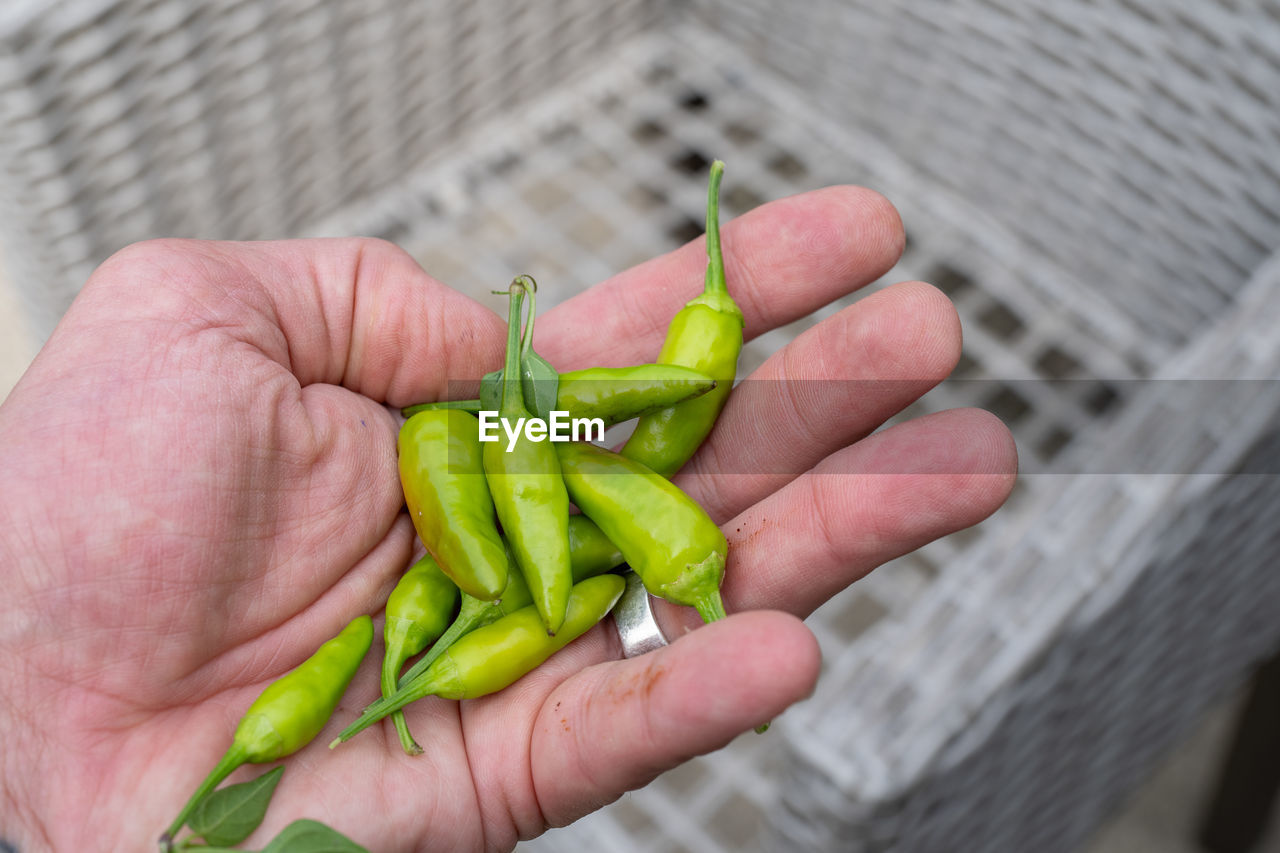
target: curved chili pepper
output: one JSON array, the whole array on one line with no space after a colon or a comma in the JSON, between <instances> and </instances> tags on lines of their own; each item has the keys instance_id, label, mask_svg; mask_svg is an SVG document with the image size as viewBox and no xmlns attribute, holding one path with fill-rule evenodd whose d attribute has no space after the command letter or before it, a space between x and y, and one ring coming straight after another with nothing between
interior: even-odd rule
<instances>
[{"instance_id":1,"label":"curved chili pepper","mask_svg":"<svg viewBox=\"0 0 1280 853\"><path fill-rule=\"evenodd\" d=\"M571 515L568 526L571 564L574 583L614 569L625 561L620 550L603 532L596 524L584 515Z\"/></svg>"},{"instance_id":2,"label":"curved chili pepper","mask_svg":"<svg viewBox=\"0 0 1280 853\"><path fill-rule=\"evenodd\" d=\"M419 676L458 639L474 630L533 603L532 596L519 572L511 572L508 587L498 601L483 601L462 593L459 613L453 622L431 647L399 680L399 686L404 687ZM625 562L621 551L609 540L595 523L583 515L571 515L568 522L571 564L574 583L608 572ZM361 711L361 716L380 711L385 707L387 694L384 685L384 695Z\"/></svg>"},{"instance_id":3,"label":"curved chili pepper","mask_svg":"<svg viewBox=\"0 0 1280 853\"><path fill-rule=\"evenodd\" d=\"M724 164L717 160L711 166L706 215L706 241L708 260L703 293L689 302L673 318L657 360L661 363L681 365L695 369L715 379L718 385L709 393L641 418L621 454L667 477L672 476L690 459L711 430L731 391L743 342L744 315L727 291L718 220L718 195Z\"/></svg>"},{"instance_id":4,"label":"curved chili pepper","mask_svg":"<svg viewBox=\"0 0 1280 853\"><path fill-rule=\"evenodd\" d=\"M552 442L529 440L523 431L509 446L497 441L485 443L482 454L483 466L496 511L518 567L528 585L547 632L554 634L562 624L572 582L568 533L569 499L560 471L558 458ZM523 355L520 336L521 309L526 294L533 303L533 279L521 275L510 285L508 338L499 416L512 423L532 416L525 403L520 366ZM530 346L535 316L531 309L524 348Z\"/></svg>"},{"instance_id":5,"label":"curved chili pepper","mask_svg":"<svg viewBox=\"0 0 1280 853\"><path fill-rule=\"evenodd\" d=\"M706 623L725 617L725 613L719 589L727 556L727 538L701 506L668 480L635 460L589 444L573 442L557 444L563 478L573 501L620 548L627 562L651 593L672 602L695 607Z\"/></svg>"},{"instance_id":6,"label":"curved chili pepper","mask_svg":"<svg viewBox=\"0 0 1280 853\"><path fill-rule=\"evenodd\" d=\"M383 633L385 649L381 677L383 695L388 696L396 691L401 670L408 659L419 653L438 638L448 627L458 608L460 592L456 585L444 574L435 560L428 554L411 566L404 574L387 600ZM393 718L403 747L408 754L419 754L422 750L413 739L402 714L398 711Z\"/></svg>"},{"instance_id":7,"label":"curved chili pepper","mask_svg":"<svg viewBox=\"0 0 1280 853\"><path fill-rule=\"evenodd\" d=\"M509 565L506 550L497 528L494 505L484 473L477 419L459 410L431 410L414 415L401 428L398 440L400 477L410 516L422 542L447 576L462 590L480 599L497 599L506 585Z\"/></svg>"},{"instance_id":8,"label":"curved chili pepper","mask_svg":"<svg viewBox=\"0 0 1280 853\"><path fill-rule=\"evenodd\" d=\"M161 849L169 849L173 837L187 821L196 805L230 774L242 765L273 762L294 753L316 737L328 721L372 643L373 629L370 616L362 615L351 622L337 636L323 644L311 657L267 687L250 706L236 728L231 746L196 790L161 839Z\"/></svg>"},{"instance_id":9,"label":"curved chili pepper","mask_svg":"<svg viewBox=\"0 0 1280 853\"><path fill-rule=\"evenodd\" d=\"M567 412L570 418L600 418L606 427L650 413L702 395L716 387L716 381L705 374L687 367L671 364L642 364L625 367L613 368L595 367L560 373L555 408ZM421 411L435 409L458 409L477 414L482 408L481 400L477 399L429 403L407 407L401 411L406 418Z\"/></svg>"},{"instance_id":10,"label":"curved chili pepper","mask_svg":"<svg viewBox=\"0 0 1280 853\"><path fill-rule=\"evenodd\" d=\"M604 618L622 594L626 582L618 575L606 574L584 580L572 587L561 629L554 635L547 634L536 606L522 608L471 632L454 643L419 676L404 686L377 711L361 716L349 726L330 744L331 748L349 739L392 712L430 694L449 699L475 698L497 692L512 684Z\"/></svg>"},{"instance_id":11,"label":"curved chili pepper","mask_svg":"<svg viewBox=\"0 0 1280 853\"><path fill-rule=\"evenodd\" d=\"M601 419L607 427L702 396L717 387L716 380L696 370L676 364L643 364L617 368L592 368L560 374L557 403L573 417Z\"/></svg>"}]
</instances>

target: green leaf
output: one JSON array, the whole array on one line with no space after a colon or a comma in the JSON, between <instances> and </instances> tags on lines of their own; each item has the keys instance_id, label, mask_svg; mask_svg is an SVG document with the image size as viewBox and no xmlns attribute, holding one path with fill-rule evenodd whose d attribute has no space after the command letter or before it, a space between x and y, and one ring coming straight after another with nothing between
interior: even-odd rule
<instances>
[{"instance_id":1,"label":"green leaf","mask_svg":"<svg viewBox=\"0 0 1280 853\"><path fill-rule=\"evenodd\" d=\"M276 787L284 771L284 767L277 767L253 780L216 790L200 802L187 822L192 831L211 845L225 847L238 844L250 835L261 823Z\"/></svg>"},{"instance_id":2,"label":"green leaf","mask_svg":"<svg viewBox=\"0 0 1280 853\"><path fill-rule=\"evenodd\" d=\"M546 421L550 421L550 413L555 409L557 401L559 375L552 365L531 349L521 363L522 387L525 404L532 414Z\"/></svg>"},{"instance_id":3,"label":"green leaf","mask_svg":"<svg viewBox=\"0 0 1280 853\"><path fill-rule=\"evenodd\" d=\"M480 402L480 410L496 412L500 410L501 404L502 381L503 371L497 370L485 375L481 381L479 396Z\"/></svg>"},{"instance_id":4,"label":"green leaf","mask_svg":"<svg viewBox=\"0 0 1280 853\"><path fill-rule=\"evenodd\" d=\"M261 853L370 853L367 849L359 845L332 829L314 820L300 819L290 824L265 847Z\"/></svg>"}]
</instances>

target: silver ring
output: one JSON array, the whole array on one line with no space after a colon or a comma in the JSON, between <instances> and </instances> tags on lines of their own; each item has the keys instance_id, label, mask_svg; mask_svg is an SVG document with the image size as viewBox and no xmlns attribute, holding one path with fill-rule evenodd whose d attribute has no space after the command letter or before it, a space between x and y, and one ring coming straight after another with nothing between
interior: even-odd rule
<instances>
[{"instance_id":1,"label":"silver ring","mask_svg":"<svg viewBox=\"0 0 1280 853\"><path fill-rule=\"evenodd\" d=\"M669 644L657 622L651 604L651 597L636 574L629 570L625 575L626 587L612 613L625 658L632 658L661 648Z\"/></svg>"}]
</instances>

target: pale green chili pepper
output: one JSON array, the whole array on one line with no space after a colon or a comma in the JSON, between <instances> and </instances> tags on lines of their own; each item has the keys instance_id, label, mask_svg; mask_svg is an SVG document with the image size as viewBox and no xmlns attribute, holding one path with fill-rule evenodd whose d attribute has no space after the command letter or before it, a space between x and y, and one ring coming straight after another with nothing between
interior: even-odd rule
<instances>
[{"instance_id":1,"label":"pale green chili pepper","mask_svg":"<svg viewBox=\"0 0 1280 853\"><path fill-rule=\"evenodd\" d=\"M161 838L161 850L170 850L173 838L185 823L198 803L241 765L273 762L296 752L316 737L328 721L372 643L373 629L370 616L362 615L351 622L341 633L321 646L315 653L296 668L269 685L250 706L236 728L231 745Z\"/></svg>"},{"instance_id":2,"label":"pale green chili pepper","mask_svg":"<svg viewBox=\"0 0 1280 853\"><path fill-rule=\"evenodd\" d=\"M383 694L389 696L396 691L401 670L408 659L424 650L448 628L458 608L460 592L455 584L443 573L434 559L428 553L407 570L389 597L385 608L384 639L385 650L381 678ZM422 750L413 739L402 714L398 711L393 718L403 747L408 754L419 754Z\"/></svg>"},{"instance_id":3,"label":"pale green chili pepper","mask_svg":"<svg viewBox=\"0 0 1280 853\"><path fill-rule=\"evenodd\" d=\"M642 417L621 452L625 456L638 461L666 477L672 476L690 459L710 432L726 402L735 380L738 359L743 345L744 315L727 290L718 219L718 192L724 164L718 160L712 163L707 201L706 240L708 259L703 293L689 302L673 318L657 361L664 364L677 364L700 371L716 381L716 387L706 394Z\"/></svg>"}]
</instances>

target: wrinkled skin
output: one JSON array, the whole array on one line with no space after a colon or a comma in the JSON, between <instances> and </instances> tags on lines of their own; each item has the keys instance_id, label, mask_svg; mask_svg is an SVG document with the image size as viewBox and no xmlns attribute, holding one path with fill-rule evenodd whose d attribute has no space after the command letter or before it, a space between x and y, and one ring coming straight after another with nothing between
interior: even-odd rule
<instances>
[{"instance_id":1,"label":"wrinkled skin","mask_svg":"<svg viewBox=\"0 0 1280 853\"><path fill-rule=\"evenodd\" d=\"M5 462L0 468L0 828L20 850L147 850L224 748L239 716L264 685L298 663L355 615L379 610L415 547L396 477L394 407L443 397L450 378L474 377L501 364L504 319L435 281L390 244L354 239L245 244L162 241L129 246L102 265L0 411ZM378 643L324 734L292 759L263 826L245 845L257 850L287 822L315 816L375 851L500 850L586 814L694 755L717 749L811 694L818 676L819 650L802 617L882 562L985 518L1007 498L1017 457L1004 425L980 410L953 410L870 433L952 370L960 350L959 320L944 295L924 283L904 283L876 292L823 321L754 371L759 382L733 396L708 443L676 479L722 523L732 548L724 591L730 618L698 629L693 611L663 610L671 647L625 662L609 625L599 625L508 691L462 704L429 698L407 710L426 755L406 757L388 722L331 752L324 742L377 692ZM900 253L904 236L895 210L876 194L845 186L777 201L740 217L723 230L730 288L745 312L747 338L803 316L884 274ZM603 283L538 319L539 350L561 369L652 361L670 316L701 287L705 253L700 240ZM895 380L816 387L821 378Z\"/></svg>"}]
</instances>

